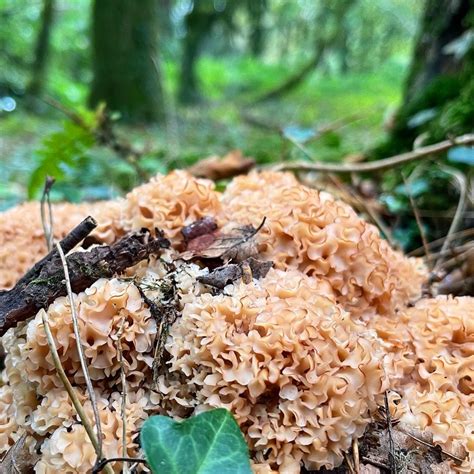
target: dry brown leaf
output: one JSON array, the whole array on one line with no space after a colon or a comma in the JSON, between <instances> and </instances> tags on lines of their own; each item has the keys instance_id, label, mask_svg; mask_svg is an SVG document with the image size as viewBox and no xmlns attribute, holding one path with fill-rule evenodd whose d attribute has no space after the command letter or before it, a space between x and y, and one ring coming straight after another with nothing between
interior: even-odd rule
<instances>
[{"instance_id":1,"label":"dry brown leaf","mask_svg":"<svg viewBox=\"0 0 474 474\"><path fill-rule=\"evenodd\" d=\"M188 242L187 250L179 255L181 259L188 260L195 258L212 259L220 259L226 263L232 261L239 263L257 254L257 246L254 237L264 225L266 219L264 218L258 228L248 225L233 229L232 233L226 234L222 234L215 230L212 234L204 234Z\"/></svg>"},{"instance_id":2,"label":"dry brown leaf","mask_svg":"<svg viewBox=\"0 0 474 474\"><path fill-rule=\"evenodd\" d=\"M213 180L227 179L241 174L245 174L253 168L255 164L255 159L243 156L241 150L235 150L222 157L216 156L212 156L199 161L188 169L191 174L197 177L207 178Z\"/></svg>"},{"instance_id":3,"label":"dry brown leaf","mask_svg":"<svg viewBox=\"0 0 474 474\"><path fill-rule=\"evenodd\" d=\"M36 444L40 444L43 440L33 440L25 432L7 452L0 463L0 473L20 474L33 472L34 467L40 457L36 449L31 450L29 441L33 441Z\"/></svg>"}]
</instances>

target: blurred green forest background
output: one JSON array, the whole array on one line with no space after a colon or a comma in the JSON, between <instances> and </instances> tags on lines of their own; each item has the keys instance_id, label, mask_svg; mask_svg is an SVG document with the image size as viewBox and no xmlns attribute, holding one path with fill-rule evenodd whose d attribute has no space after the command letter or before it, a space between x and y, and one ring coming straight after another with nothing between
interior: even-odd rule
<instances>
[{"instance_id":1,"label":"blurred green forest background","mask_svg":"<svg viewBox=\"0 0 474 474\"><path fill-rule=\"evenodd\" d=\"M0 210L40 195L47 174L56 178L52 199L74 201L107 199L121 194L156 173L189 166L201 158L238 149L261 165L299 159L336 162L378 159L473 131L474 113L473 57L474 53L474 8L472 0L23 0L0 0ZM397 238L405 248L419 245L419 232L409 201L415 197L431 239L445 234L460 195L451 170L430 164L404 167L405 176L410 176L410 195L399 170L361 180L369 197L376 195ZM470 179L474 159L471 147L456 147L438 160ZM468 209L464 216L463 227L473 224Z\"/></svg>"}]
</instances>

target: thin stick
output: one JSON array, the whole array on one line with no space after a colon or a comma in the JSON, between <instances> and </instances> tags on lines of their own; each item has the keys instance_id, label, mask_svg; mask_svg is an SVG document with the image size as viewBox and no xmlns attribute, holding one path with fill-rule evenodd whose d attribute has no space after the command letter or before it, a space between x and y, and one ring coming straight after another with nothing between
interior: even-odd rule
<instances>
[{"instance_id":1,"label":"thin stick","mask_svg":"<svg viewBox=\"0 0 474 474\"><path fill-rule=\"evenodd\" d=\"M114 457L116 458L112 458L104 459L93 468L92 474L96 474L100 473L103 469L108 467L108 463L115 462L125 462L142 463L146 465L147 465L147 460L142 458L119 457Z\"/></svg>"},{"instance_id":2,"label":"thin stick","mask_svg":"<svg viewBox=\"0 0 474 474\"><path fill-rule=\"evenodd\" d=\"M466 177L460 172L445 166L444 165L441 169L452 176L457 181L459 188L459 199L456 211L445 239L441 248L441 257L436 262L433 269L433 273L436 273L443 259L443 255L449 247L455 233L462 219L465 206L466 205L467 189Z\"/></svg>"},{"instance_id":3,"label":"thin stick","mask_svg":"<svg viewBox=\"0 0 474 474\"><path fill-rule=\"evenodd\" d=\"M125 458L127 455L127 420L126 411L127 393L126 376L124 368L122 341L121 339L123 334L125 320L125 316L122 319L120 328L117 334L118 360L119 360L121 377L122 393L121 413L122 423L122 456ZM129 472L128 463L124 460L123 467L123 474L128 474Z\"/></svg>"},{"instance_id":4,"label":"thin stick","mask_svg":"<svg viewBox=\"0 0 474 474\"><path fill-rule=\"evenodd\" d=\"M397 472L396 460L395 451L395 447L393 439L392 426L391 416L389 406L387 392L385 391L384 395L385 409L385 413L387 425L388 434L389 442L389 465L391 474L396 474Z\"/></svg>"},{"instance_id":5,"label":"thin stick","mask_svg":"<svg viewBox=\"0 0 474 474\"><path fill-rule=\"evenodd\" d=\"M100 447L92 426L88 419L79 399L62 366L59 356L49 324L46 311L41 310L43 325L51 355L52 355L53 363L60 379L72 402L78 415L97 454ZM106 468L108 474L114 474L113 470L109 465Z\"/></svg>"},{"instance_id":6,"label":"thin stick","mask_svg":"<svg viewBox=\"0 0 474 474\"><path fill-rule=\"evenodd\" d=\"M390 471L390 469L387 465L380 462L367 457L364 457L363 455L362 459L363 461L376 467Z\"/></svg>"},{"instance_id":7,"label":"thin stick","mask_svg":"<svg viewBox=\"0 0 474 474\"><path fill-rule=\"evenodd\" d=\"M434 445L419 438L406 431L401 431L405 434L419 443L434 450L439 449L442 454L448 457L461 465L464 461L465 460L461 458L443 450L438 445Z\"/></svg>"},{"instance_id":8,"label":"thin stick","mask_svg":"<svg viewBox=\"0 0 474 474\"><path fill-rule=\"evenodd\" d=\"M67 261L60 243L56 243L56 246L61 259L64 271L66 285L68 297L71 309L71 313L77 349L88 392L94 415L98 438L98 445L97 458L99 462L102 458L102 437L101 422L95 394L89 373L81 341L78 319L77 315L71 286Z\"/></svg>"},{"instance_id":9,"label":"thin stick","mask_svg":"<svg viewBox=\"0 0 474 474\"><path fill-rule=\"evenodd\" d=\"M442 153L455 146L464 145L469 145L474 143L474 134L466 134L450 140L446 140L432 145L418 148L415 150L388 158L366 163L355 163L351 164L347 163L336 164L328 163L309 163L305 162L285 163L271 167L271 169L276 171L289 170L314 171L342 173L361 172L369 172L392 168L396 166L416 160L427 158L433 155ZM290 141L312 160L316 162L316 159L309 150L299 143L289 137L285 137Z\"/></svg>"},{"instance_id":10,"label":"thin stick","mask_svg":"<svg viewBox=\"0 0 474 474\"><path fill-rule=\"evenodd\" d=\"M44 234L46 241L48 252L51 252L53 245L53 216L51 203L50 198L50 193L51 189L54 184L55 180L53 177L47 176L45 182L42 196L40 209L41 213L41 218ZM48 223L46 220L46 204L48 208Z\"/></svg>"},{"instance_id":11,"label":"thin stick","mask_svg":"<svg viewBox=\"0 0 474 474\"><path fill-rule=\"evenodd\" d=\"M468 243L462 244L455 246L450 246L445 253L441 253L440 251L436 252L431 252L430 257L423 257L425 260L430 261L437 259L441 257L446 257L455 258L459 256L473 248L474 248L474 242L470 242Z\"/></svg>"},{"instance_id":12,"label":"thin stick","mask_svg":"<svg viewBox=\"0 0 474 474\"><path fill-rule=\"evenodd\" d=\"M461 238L467 237L474 236L474 227L469 229L465 229L458 232L453 232L451 235L451 240ZM429 242L428 245L430 248L437 247L443 244L445 240L445 236L441 238ZM407 256L414 256L421 255L425 247L420 247L408 253Z\"/></svg>"},{"instance_id":13,"label":"thin stick","mask_svg":"<svg viewBox=\"0 0 474 474\"><path fill-rule=\"evenodd\" d=\"M360 464L359 449L358 440L354 439L352 444L353 452L354 467L356 472L356 474L360 474Z\"/></svg>"},{"instance_id":14,"label":"thin stick","mask_svg":"<svg viewBox=\"0 0 474 474\"><path fill-rule=\"evenodd\" d=\"M356 472L352 464L352 462L348 454L346 453L344 453L344 457L346 461L348 467L351 474L356 474Z\"/></svg>"},{"instance_id":15,"label":"thin stick","mask_svg":"<svg viewBox=\"0 0 474 474\"><path fill-rule=\"evenodd\" d=\"M403 172L401 174L407 193L419 231L422 241L425 252L425 256L430 257L430 252L426 235L416 204L411 191L411 187L409 181L405 176Z\"/></svg>"}]
</instances>

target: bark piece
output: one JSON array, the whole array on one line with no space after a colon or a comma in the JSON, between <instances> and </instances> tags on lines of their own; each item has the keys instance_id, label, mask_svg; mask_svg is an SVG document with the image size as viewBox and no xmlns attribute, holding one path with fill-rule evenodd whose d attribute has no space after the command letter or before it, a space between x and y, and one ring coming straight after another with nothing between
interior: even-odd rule
<instances>
[{"instance_id":1,"label":"bark piece","mask_svg":"<svg viewBox=\"0 0 474 474\"><path fill-rule=\"evenodd\" d=\"M217 224L214 218L209 216L203 218L196 221L189 225L184 227L181 231L185 241L187 243L197 238L207 234L212 234L217 228Z\"/></svg>"},{"instance_id":2,"label":"bark piece","mask_svg":"<svg viewBox=\"0 0 474 474\"><path fill-rule=\"evenodd\" d=\"M98 279L104 277L111 277L147 258L152 254L158 254L162 248L169 248L169 242L159 231L156 237L152 237L146 229L124 237L112 245L96 247L86 252L79 252L73 253L67 257L67 261L70 274L72 290L76 293L82 291L93 284ZM34 315L39 310L46 307L59 296L63 296L67 294L66 286L64 280L64 271L60 257L55 251L51 253L22 278L14 288L0 294L0 336L12 327ZM71 233L66 239L71 238Z\"/></svg>"},{"instance_id":3,"label":"bark piece","mask_svg":"<svg viewBox=\"0 0 474 474\"><path fill-rule=\"evenodd\" d=\"M198 277L198 281L202 283L219 289L223 289L229 284L245 276L245 266L250 270L250 280L253 278L257 279L264 278L274 263L270 261L261 261L251 257L239 264L229 264L216 268L207 275ZM244 282L248 283L251 281L246 281Z\"/></svg>"}]
</instances>

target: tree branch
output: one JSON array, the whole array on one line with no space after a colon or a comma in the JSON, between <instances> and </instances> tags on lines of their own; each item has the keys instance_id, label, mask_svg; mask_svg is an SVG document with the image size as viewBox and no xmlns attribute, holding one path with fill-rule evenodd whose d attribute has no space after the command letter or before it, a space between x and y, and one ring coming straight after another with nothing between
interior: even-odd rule
<instances>
[{"instance_id":1,"label":"tree branch","mask_svg":"<svg viewBox=\"0 0 474 474\"><path fill-rule=\"evenodd\" d=\"M304 171L312 171L342 173L363 172L368 172L377 171L390 168L419 159L427 158L433 155L440 154L455 146L464 145L469 145L474 143L474 134L466 134L451 140L446 140L435 144L422 147L412 151L391 157L371 162L350 164L346 163L338 164L314 162L315 163L302 162L284 163L270 168L275 171L291 170ZM316 159L307 149L297 142L293 142L305 155L314 160Z\"/></svg>"}]
</instances>

